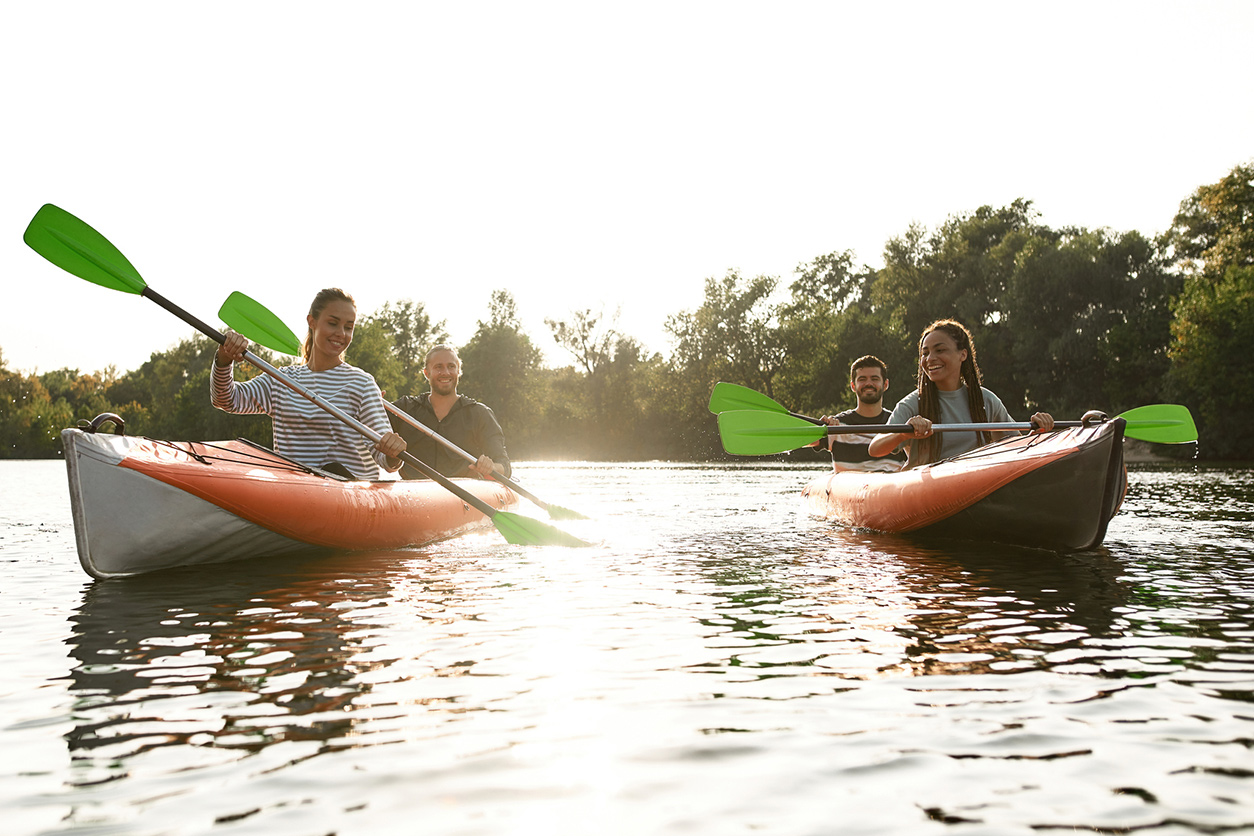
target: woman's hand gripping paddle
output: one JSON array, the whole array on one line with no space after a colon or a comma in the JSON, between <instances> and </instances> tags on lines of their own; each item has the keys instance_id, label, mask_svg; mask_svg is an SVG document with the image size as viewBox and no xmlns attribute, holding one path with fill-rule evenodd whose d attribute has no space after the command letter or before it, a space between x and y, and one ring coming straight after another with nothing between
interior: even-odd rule
<instances>
[{"instance_id":1,"label":"woman's hand gripping paddle","mask_svg":"<svg viewBox=\"0 0 1254 836\"><path fill-rule=\"evenodd\" d=\"M294 356L300 354L299 340L280 318L262 304L236 290L227 299L219 311L222 321L254 342L278 352ZM547 511L552 519L589 519L576 511L545 502L502 474L494 472L491 477ZM426 426L385 399L384 404L389 412L425 434L471 464L476 462L477 458Z\"/></svg>"},{"instance_id":2,"label":"woman's hand gripping paddle","mask_svg":"<svg viewBox=\"0 0 1254 836\"><path fill-rule=\"evenodd\" d=\"M51 204L45 204L34 216L24 235L24 241L39 254L57 266L83 279L110 289L145 296L220 344L224 341L223 335L151 289L123 254L96 230L75 216ZM406 452L401 458L421 471L469 505L489 517L508 542L519 545L549 545L586 546L590 544L544 523L524 516L497 510ZM380 434L279 372L276 368L250 352L245 352L245 359L276 380L342 421L373 442L380 441Z\"/></svg>"}]
</instances>

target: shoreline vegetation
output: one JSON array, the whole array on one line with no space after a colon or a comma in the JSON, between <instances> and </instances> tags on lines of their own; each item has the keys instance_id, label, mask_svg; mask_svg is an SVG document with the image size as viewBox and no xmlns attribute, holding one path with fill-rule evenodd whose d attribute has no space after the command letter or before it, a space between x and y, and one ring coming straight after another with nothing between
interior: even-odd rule
<instances>
[{"instance_id":1,"label":"shoreline vegetation","mask_svg":"<svg viewBox=\"0 0 1254 836\"><path fill-rule=\"evenodd\" d=\"M1254 408L1254 368L1240 355L1254 340L1254 165L1251 161L1184 199L1169 230L1153 240L1135 231L1043 226L1029 199L952 216L932 232L916 224L884 245L884 267L858 266L853 251L832 251L799 265L787 286L779 276L744 277L735 271L705 279L702 305L666 316L670 353L651 352L603 313L588 309L560 313L545 322L570 363L551 367L522 328L509 290L496 290L476 332L462 348L464 391L494 408L516 460L675 461L727 460L706 403L715 381L746 385L807 414L829 414L854 405L847 383L849 363L862 354L876 354L889 364L892 404L916 384L915 342L924 326L939 316L967 323L977 340L985 381L1018 417L1043 409L1061 417L1078 417L1092 407L1112 415L1143 404L1174 402L1189 406L1199 426L1200 445L1139 445L1128 461L1254 460L1254 437L1238 422ZM107 411L123 416L127 433L179 440L245 437L269 445L269 418L221 414L209 405L208 378L215 343L191 335L131 371L63 369L29 375L6 367L0 343L0 459L58 458L60 429ZM360 321L347 360L371 373L391 397L420 392L425 349L447 338L444 324L419 301L389 302ZM285 361L259 348L257 354L277 364Z\"/></svg>"}]
</instances>

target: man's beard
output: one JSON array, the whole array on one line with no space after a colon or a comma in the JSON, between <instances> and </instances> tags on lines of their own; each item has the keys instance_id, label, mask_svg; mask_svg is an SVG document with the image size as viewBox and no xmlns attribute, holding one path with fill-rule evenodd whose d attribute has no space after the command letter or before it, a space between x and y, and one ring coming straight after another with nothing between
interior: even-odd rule
<instances>
[{"instance_id":1,"label":"man's beard","mask_svg":"<svg viewBox=\"0 0 1254 836\"><path fill-rule=\"evenodd\" d=\"M434 394L444 396L455 394L457 385L456 383L446 384L439 384L431 383L431 392Z\"/></svg>"},{"instance_id":2,"label":"man's beard","mask_svg":"<svg viewBox=\"0 0 1254 836\"><path fill-rule=\"evenodd\" d=\"M860 402L867 404L874 404L882 400L882 392L877 390L869 392L866 389L859 391L858 396Z\"/></svg>"}]
</instances>

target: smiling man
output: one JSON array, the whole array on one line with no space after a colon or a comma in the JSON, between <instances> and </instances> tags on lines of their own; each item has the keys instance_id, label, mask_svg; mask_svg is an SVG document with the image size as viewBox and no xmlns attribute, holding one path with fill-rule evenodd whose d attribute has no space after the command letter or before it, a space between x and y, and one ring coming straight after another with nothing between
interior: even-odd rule
<instances>
[{"instance_id":1,"label":"smiling man","mask_svg":"<svg viewBox=\"0 0 1254 836\"><path fill-rule=\"evenodd\" d=\"M882 406L883 395L889 386L886 365L873 355L866 355L855 360L851 366L850 387L858 399L856 408L833 415L822 416L822 420L829 425L885 425L891 413ZM872 435L830 435L813 445L831 451L834 469L888 471L899 470L906 461L905 453L898 452L883 458L877 458L870 455L868 448Z\"/></svg>"},{"instance_id":2,"label":"smiling man","mask_svg":"<svg viewBox=\"0 0 1254 836\"><path fill-rule=\"evenodd\" d=\"M511 468L501 428L490 408L467 396L458 394L457 388L462 372L461 361L454 346L441 344L427 352L423 373L430 386L430 391L417 396L405 396L394 402L395 406L411 415L421 423L477 458L473 466L397 416L390 416L394 431L405 439L409 452L447 477L487 477L493 471L509 477ZM403 479L426 478L419 470L405 464L400 471Z\"/></svg>"}]
</instances>

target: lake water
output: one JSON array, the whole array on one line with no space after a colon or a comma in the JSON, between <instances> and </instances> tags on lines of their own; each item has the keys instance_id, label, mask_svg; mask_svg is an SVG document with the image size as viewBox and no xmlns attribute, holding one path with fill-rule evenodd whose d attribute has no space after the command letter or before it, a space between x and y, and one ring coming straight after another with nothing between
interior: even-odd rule
<instances>
[{"instance_id":1,"label":"lake water","mask_svg":"<svg viewBox=\"0 0 1254 836\"><path fill-rule=\"evenodd\" d=\"M840 529L801 514L798 493L816 465L520 464L516 477L541 497L595 518L555 525L599 544L591 549L513 547L492 530L421 550L230 564L124 580L92 581L78 566L61 462L0 462L0 753L0 831L4 834L308 834L851 834L1254 833L1254 471L1189 465L1139 467L1102 551L1073 555L908 540Z\"/></svg>"}]
</instances>

